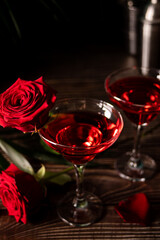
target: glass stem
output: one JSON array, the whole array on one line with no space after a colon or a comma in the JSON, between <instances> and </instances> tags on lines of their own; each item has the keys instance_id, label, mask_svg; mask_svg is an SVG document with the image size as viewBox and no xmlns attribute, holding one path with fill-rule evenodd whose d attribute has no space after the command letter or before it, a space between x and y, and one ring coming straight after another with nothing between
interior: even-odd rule
<instances>
[{"instance_id":1,"label":"glass stem","mask_svg":"<svg viewBox=\"0 0 160 240\"><path fill-rule=\"evenodd\" d=\"M134 145L133 151L133 155L136 159L137 158L139 154L140 144L141 138L141 134L143 129L142 125L138 125L136 131L136 135Z\"/></svg>"},{"instance_id":2,"label":"glass stem","mask_svg":"<svg viewBox=\"0 0 160 240\"><path fill-rule=\"evenodd\" d=\"M74 206L74 207L79 208L83 208L87 206L87 202L84 195L84 189L83 185L84 173L85 165L74 165L76 177L76 196L73 202Z\"/></svg>"},{"instance_id":3,"label":"glass stem","mask_svg":"<svg viewBox=\"0 0 160 240\"><path fill-rule=\"evenodd\" d=\"M143 166L143 164L140 158L140 152L139 154L140 144L141 138L142 134L141 134L143 129L142 125L138 125L136 130L136 134L134 143L134 147L132 151L132 153L129 164L130 167L136 170L136 169L138 170L142 168Z\"/></svg>"}]
</instances>

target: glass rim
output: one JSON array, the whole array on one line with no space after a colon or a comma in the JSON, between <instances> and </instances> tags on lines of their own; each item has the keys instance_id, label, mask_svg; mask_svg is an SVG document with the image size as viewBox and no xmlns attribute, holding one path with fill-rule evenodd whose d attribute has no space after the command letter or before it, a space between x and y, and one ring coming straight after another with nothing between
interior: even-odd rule
<instances>
[{"instance_id":1,"label":"glass rim","mask_svg":"<svg viewBox=\"0 0 160 240\"><path fill-rule=\"evenodd\" d=\"M109 89L108 84L109 79L113 76L121 72L123 72L131 70L139 70L137 69L146 70L154 71L158 73L159 73L159 77L160 75L160 69L156 68L152 68L140 67L134 66L132 67L120 68L116 70L111 72L112 73L109 73L105 79L104 83L104 87L107 94L116 100L116 101L121 102L126 104L126 101L118 97L113 95L108 89ZM141 104L139 104L131 103L133 107L144 108L145 105ZM160 80L160 78L155 78L158 80ZM151 108L153 107L149 108L147 109L153 109ZM157 105L157 106L158 107L160 104ZM127 104L130 105L130 103ZM150 75L145 75L148 76Z\"/></svg>"},{"instance_id":2,"label":"glass rim","mask_svg":"<svg viewBox=\"0 0 160 240\"><path fill-rule=\"evenodd\" d=\"M63 98L56 100L55 104L51 110L50 112L52 112L54 108L58 102L63 102L67 100L70 101L76 100L81 101L83 100L88 101L99 102L103 103L108 107L109 107L115 111L119 119L119 123L118 127L121 126L121 127L116 135L109 140L101 143L94 146L78 147L71 146L58 143L55 142L44 137L40 132L47 123L41 128L38 130L38 134L39 134L41 138L47 142L56 146L63 147L67 149L84 150L94 149L101 146L105 146L106 144L111 142L115 139L117 139L121 132L123 128L124 124L124 122L121 114L120 111L111 104L108 102L101 100L93 98L86 98L78 97L80 98L74 97L71 97L67 98Z\"/></svg>"}]
</instances>

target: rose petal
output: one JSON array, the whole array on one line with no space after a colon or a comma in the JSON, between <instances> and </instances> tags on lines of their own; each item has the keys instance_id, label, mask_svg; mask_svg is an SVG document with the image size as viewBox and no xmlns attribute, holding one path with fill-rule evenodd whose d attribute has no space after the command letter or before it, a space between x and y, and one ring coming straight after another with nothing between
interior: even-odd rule
<instances>
[{"instance_id":1,"label":"rose petal","mask_svg":"<svg viewBox=\"0 0 160 240\"><path fill-rule=\"evenodd\" d=\"M130 197L125 201L120 201L119 204L115 206L115 210L124 221L125 222L134 223L138 223L142 225L146 225L148 224L149 206L150 208L148 200L145 194L143 193L138 193Z\"/></svg>"}]
</instances>

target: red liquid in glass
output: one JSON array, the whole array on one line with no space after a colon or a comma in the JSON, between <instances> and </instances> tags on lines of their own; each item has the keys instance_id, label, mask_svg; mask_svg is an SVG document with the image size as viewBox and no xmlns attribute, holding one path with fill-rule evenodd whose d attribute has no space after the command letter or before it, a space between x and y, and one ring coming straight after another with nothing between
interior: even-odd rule
<instances>
[{"instance_id":1,"label":"red liquid in glass","mask_svg":"<svg viewBox=\"0 0 160 240\"><path fill-rule=\"evenodd\" d=\"M53 117L49 123L45 127L40 130L40 134L44 137L45 142L52 148L61 153L62 153L65 158L75 164L82 164L92 160L96 154L106 149L114 142L113 137L118 133L118 129L116 125L110 120L103 116L99 114L95 114L90 112L70 112L72 113L59 114ZM45 140L50 140L50 142Z\"/></svg>"},{"instance_id":2,"label":"red liquid in glass","mask_svg":"<svg viewBox=\"0 0 160 240\"><path fill-rule=\"evenodd\" d=\"M115 82L108 87L109 86L106 86L109 92L114 96L118 97L118 98L123 100L124 101L119 101L118 99L111 97L111 100L117 104L125 113L128 118L134 123L138 125L144 124L144 125L156 118L159 113L160 109L160 82L157 78L136 76L134 77L130 77L121 79ZM136 104L138 105L133 105Z\"/></svg>"}]
</instances>

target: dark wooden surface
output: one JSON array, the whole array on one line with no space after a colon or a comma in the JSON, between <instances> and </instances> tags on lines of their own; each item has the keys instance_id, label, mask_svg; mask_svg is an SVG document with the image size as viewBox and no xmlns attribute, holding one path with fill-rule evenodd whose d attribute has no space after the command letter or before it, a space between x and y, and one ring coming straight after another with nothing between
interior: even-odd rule
<instances>
[{"instance_id":1,"label":"dark wooden surface","mask_svg":"<svg viewBox=\"0 0 160 240\"><path fill-rule=\"evenodd\" d=\"M56 205L59 199L68 191L75 188L74 175L72 171L68 174L71 174L73 181L63 186L52 185L48 185L48 193L47 200L42 207L40 212L25 225L21 223L17 223L13 217L8 216L6 209L0 204L0 240L6 240L10 239L14 240L23 239L27 240L68 239L83 239L87 240L92 239L137 239L160 239L160 174L159 169L160 147L160 131L158 125L159 119L150 124L147 128L142 140L142 151L146 152L154 157L157 162L157 173L152 179L142 183L133 183L120 178L114 166L116 159L127 150L132 148L133 138L134 133L132 127L124 115L125 126L119 139L112 147L96 157L92 164L85 170L85 187L99 196L102 200L104 207L103 217L96 223L88 227L81 228L68 226L59 219L56 213ZM29 79L43 75L45 80L58 91L57 98L65 97L78 96L91 97L99 99L108 100L104 88L104 79L108 73L118 68L135 65L137 64L136 59L127 55L123 48L119 47L91 45L78 48L71 48L68 50L60 50L47 52L41 56L37 56L35 62L29 63L22 71L22 78ZM145 227L135 224L124 223L123 221L115 211L114 207L120 200L124 200L138 192L145 192L148 198L151 206L151 214L149 226ZM32 136L28 135L23 139L23 133L12 131L11 132L1 129L1 136L9 139L24 147L33 149L38 144L39 138L37 135ZM45 163L47 168L53 171L59 171L66 168L66 165L54 164Z\"/></svg>"}]
</instances>

